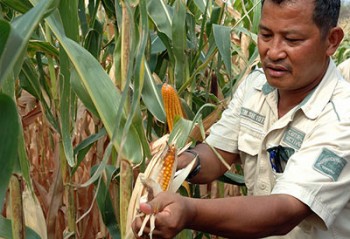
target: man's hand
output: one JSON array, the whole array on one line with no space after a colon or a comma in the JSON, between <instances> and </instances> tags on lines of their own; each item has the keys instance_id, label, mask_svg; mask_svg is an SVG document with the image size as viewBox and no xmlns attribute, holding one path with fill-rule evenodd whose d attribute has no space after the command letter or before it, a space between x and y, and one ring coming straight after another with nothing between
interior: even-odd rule
<instances>
[{"instance_id":1,"label":"man's hand","mask_svg":"<svg viewBox=\"0 0 350 239\"><path fill-rule=\"evenodd\" d=\"M147 203L140 203L140 209L142 213L149 214L156 213L155 228L152 234L153 238L158 239L173 238L186 226L187 222L191 221L193 211L189 205L189 200L177 194L173 193L166 192L162 192L156 196L153 200ZM132 224L132 228L136 237L138 238L142 238L149 235L150 229L150 225L146 225L144 229L143 235L140 237L137 234L141 227L142 223L143 217L137 217Z\"/></svg>"}]
</instances>

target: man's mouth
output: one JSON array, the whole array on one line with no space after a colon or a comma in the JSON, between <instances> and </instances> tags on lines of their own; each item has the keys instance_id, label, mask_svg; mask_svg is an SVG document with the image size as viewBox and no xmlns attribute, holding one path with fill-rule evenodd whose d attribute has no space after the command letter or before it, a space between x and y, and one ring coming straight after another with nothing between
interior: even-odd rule
<instances>
[{"instance_id":1,"label":"man's mouth","mask_svg":"<svg viewBox=\"0 0 350 239\"><path fill-rule=\"evenodd\" d=\"M288 73L289 73L289 68L285 66L276 64L266 64L265 67L265 73L272 77L281 77Z\"/></svg>"}]
</instances>

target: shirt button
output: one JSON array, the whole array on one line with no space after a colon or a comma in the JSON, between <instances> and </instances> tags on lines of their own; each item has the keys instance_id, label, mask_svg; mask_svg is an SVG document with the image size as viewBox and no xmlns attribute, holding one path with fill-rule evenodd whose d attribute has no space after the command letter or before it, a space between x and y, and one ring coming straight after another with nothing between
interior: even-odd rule
<instances>
[{"instance_id":1,"label":"shirt button","mask_svg":"<svg viewBox=\"0 0 350 239\"><path fill-rule=\"evenodd\" d=\"M259 185L259 187L261 190L265 190L266 188L266 184L262 183Z\"/></svg>"}]
</instances>

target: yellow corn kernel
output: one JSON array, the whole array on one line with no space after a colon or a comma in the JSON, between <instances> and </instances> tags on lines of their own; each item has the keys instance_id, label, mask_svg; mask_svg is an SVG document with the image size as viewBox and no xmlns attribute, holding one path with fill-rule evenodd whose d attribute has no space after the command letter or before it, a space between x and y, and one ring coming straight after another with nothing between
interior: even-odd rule
<instances>
[{"instance_id":1,"label":"yellow corn kernel","mask_svg":"<svg viewBox=\"0 0 350 239\"><path fill-rule=\"evenodd\" d=\"M162 94L163 100L166 116L166 118L169 130L171 132L173 128L174 120L175 116L178 115L178 116L183 117L183 113L181 105L180 100L176 91L172 86L166 83L164 83L161 90Z\"/></svg>"},{"instance_id":2,"label":"yellow corn kernel","mask_svg":"<svg viewBox=\"0 0 350 239\"><path fill-rule=\"evenodd\" d=\"M175 162L175 146L169 146L169 148L163 160L162 167L159 175L159 179L158 181L163 191L165 191L168 189L173 173L174 168L173 166Z\"/></svg>"}]
</instances>

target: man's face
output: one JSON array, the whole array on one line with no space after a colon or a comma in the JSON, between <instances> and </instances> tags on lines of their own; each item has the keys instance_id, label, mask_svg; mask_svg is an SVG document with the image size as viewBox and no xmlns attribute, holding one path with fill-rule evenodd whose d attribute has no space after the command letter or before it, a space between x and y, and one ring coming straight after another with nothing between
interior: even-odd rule
<instances>
[{"instance_id":1,"label":"man's face","mask_svg":"<svg viewBox=\"0 0 350 239\"><path fill-rule=\"evenodd\" d=\"M329 58L326 52L328 42L326 38L321 38L321 33L319 29L312 20L314 5L313 0L299 0L286 2L281 5L276 4L269 0L266 0L263 6L258 38L258 46L262 64L264 70L268 81L271 86L275 87L281 91L309 91L321 80L327 68Z\"/></svg>"}]
</instances>

